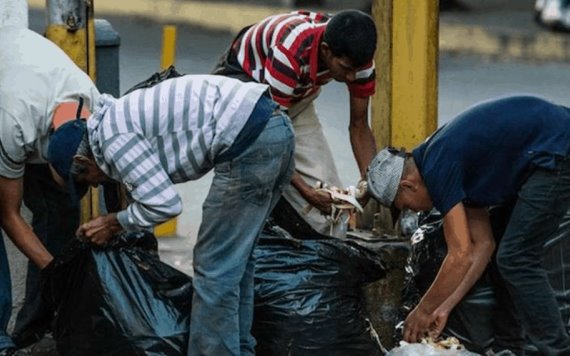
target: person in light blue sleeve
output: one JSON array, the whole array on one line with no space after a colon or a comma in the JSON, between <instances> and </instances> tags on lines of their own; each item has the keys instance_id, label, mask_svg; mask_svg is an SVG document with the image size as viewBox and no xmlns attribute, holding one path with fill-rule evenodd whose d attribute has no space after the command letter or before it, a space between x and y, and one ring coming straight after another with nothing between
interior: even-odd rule
<instances>
[{"instance_id":1,"label":"person in light blue sleeve","mask_svg":"<svg viewBox=\"0 0 570 356\"><path fill-rule=\"evenodd\" d=\"M87 184L95 185L110 179L122 182L132 200L124 210L98 217L80 226L77 234L96 244L104 244L120 231L150 228L181 214L182 202L174 184L195 180L213 170L214 174L208 195L203 204L203 215L193 255L193 296L188 355L254 355L255 340L250 332L253 318L253 250L265 220L291 178L294 168L294 136L290 119L268 95L268 85L242 82L236 79L214 75L186 75L164 81L150 88L139 89L117 99L103 94L95 111L86 122L82 120L67 123L54 133L48 151L48 159L60 182L72 192L78 192Z\"/></svg>"}]
</instances>

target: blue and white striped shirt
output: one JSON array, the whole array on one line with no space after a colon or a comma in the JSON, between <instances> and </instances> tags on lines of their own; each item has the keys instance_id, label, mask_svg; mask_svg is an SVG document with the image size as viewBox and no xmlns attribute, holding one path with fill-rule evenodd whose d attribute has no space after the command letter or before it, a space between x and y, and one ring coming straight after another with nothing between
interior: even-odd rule
<instances>
[{"instance_id":1,"label":"blue and white striped shirt","mask_svg":"<svg viewBox=\"0 0 570 356\"><path fill-rule=\"evenodd\" d=\"M188 75L167 80L151 88L137 90L118 99L103 95L95 112L87 121L90 145L97 163L108 176L123 183L133 199L133 203L117 215L120 224L126 229L151 227L180 214L182 207L181 199L174 188L173 184L197 179L213 168L215 158L230 148L240 131L244 127L258 100L268 87L257 83L245 83L228 77L211 75Z\"/></svg>"}]
</instances>

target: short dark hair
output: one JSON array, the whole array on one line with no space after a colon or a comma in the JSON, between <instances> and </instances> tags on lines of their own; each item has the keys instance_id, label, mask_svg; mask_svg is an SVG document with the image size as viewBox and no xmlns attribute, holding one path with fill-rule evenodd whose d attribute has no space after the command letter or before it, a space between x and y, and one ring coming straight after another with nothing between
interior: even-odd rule
<instances>
[{"instance_id":1,"label":"short dark hair","mask_svg":"<svg viewBox=\"0 0 570 356\"><path fill-rule=\"evenodd\" d=\"M335 57L347 57L355 67L361 67L372 61L376 48L377 38L376 27L371 16L359 10L344 10L335 14L328 23L324 35L323 39L328 45Z\"/></svg>"}]
</instances>

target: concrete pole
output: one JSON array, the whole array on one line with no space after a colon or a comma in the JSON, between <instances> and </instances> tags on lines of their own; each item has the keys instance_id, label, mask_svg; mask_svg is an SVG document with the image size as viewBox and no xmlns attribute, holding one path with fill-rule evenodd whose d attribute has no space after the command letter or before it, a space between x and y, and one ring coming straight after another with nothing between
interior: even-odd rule
<instances>
[{"instance_id":1,"label":"concrete pole","mask_svg":"<svg viewBox=\"0 0 570 356\"><path fill-rule=\"evenodd\" d=\"M27 0L0 0L0 27L5 26L12 26L24 28L28 28L28 7Z\"/></svg>"},{"instance_id":2,"label":"concrete pole","mask_svg":"<svg viewBox=\"0 0 570 356\"><path fill-rule=\"evenodd\" d=\"M47 8L47 19L48 25L46 31L46 37L58 45L75 63L79 67L87 73L95 83L96 78L95 67L95 29L93 12L94 0L46 0ZM87 195L81 200L81 223L85 222L89 220L93 217L99 215L99 192L97 188L90 188Z\"/></svg>"}]
</instances>

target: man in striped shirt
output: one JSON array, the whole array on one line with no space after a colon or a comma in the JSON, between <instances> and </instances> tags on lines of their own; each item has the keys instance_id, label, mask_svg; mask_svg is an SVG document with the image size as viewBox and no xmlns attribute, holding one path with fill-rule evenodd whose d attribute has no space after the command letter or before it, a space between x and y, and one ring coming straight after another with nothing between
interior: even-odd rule
<instances>
[{"instance_id":1,"label":"man in striped shirt","mask_svg":"<svg viewBox=\"0 0 570 356\"><path fill-rule=\"evenodd\" d=\"M313 101L319 94L322 86L334 79L347 84L350 107L350 122L349 129L351 145L362 177L365 177L367 165L374 156L376 148L374 137L368 123L368 113L369 97L375 92L375 75L373 57L376 46L376 31L374 22L370 16L358 10L345 10L332 16L321 13L301 11L271 16L252 26L243 29L237 36L214 70L214 73L235 77L244 81L254 81L270 85L272 98L287 110L293 122L296 136L296 150L295 154L296 172L289 187L284 191L284 197L305 219L314 229L322 233L329 232L329 223L323 214L331 213L332 197L314 190L317 182L323 182L332 186L343 187L316 113ZM343 236L347 226L337 226L333 234ZM306 209L312 205L318 209Z\"/></svg>"},{"instance_id":2,"label":"man in striped shirt","mask_svg":"<svg viewBox=\"0 0 570 356\"><path fill-rule=\"evenodd\" d=\"M253 262L250 257L256 240L265 220L293 173L294 136L289 119L267 95L267 86L255 83L244 83L228 77L209 75L188 75L164 81L154 87L136 90L118 99L103 95L96 110L86 123L75 122L52 139L49 159L55 170L72 190L76 184L98 184L110 178L123 183L133 201L125 210L96 218L80 226L78 234L97 244L104 244L117 232L151 227L179 215L182 208L181 199L174 188L174 184L197 179L214 168L214 176L209 193L203 205L203 217L194 251L194 290L189 347L190 355L226 355L253 354L255 342L250 333L253 315Z\"/></svg>"}]
</instances>

